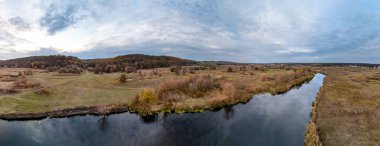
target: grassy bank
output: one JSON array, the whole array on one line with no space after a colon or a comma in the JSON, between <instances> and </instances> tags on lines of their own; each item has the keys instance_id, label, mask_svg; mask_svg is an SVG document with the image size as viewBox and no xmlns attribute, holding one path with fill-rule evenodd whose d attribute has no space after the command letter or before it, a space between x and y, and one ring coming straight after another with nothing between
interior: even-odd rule
<instances>
[{"instance_id":1,"label":"grassy bank","mask_svg":"<svg viewBox=\"0 0 380 146\"><path fill-rule=\"evenodd\" d=\"M308 126L305 138L306 145L332 145L380 145L380 125L378 121L380 117L380 70L376 69L340 68L323 68L325 69L319 70L327 75L324 82L324 86L322 87L314 105L312 115L312 120Z\"/></svg>"},{"instance_id":2,"label":"grassy bank","mask_svg":"<svg viewBox=\"0 0 380 146\"><path fill-rule=\"evenodd\" d=\"M144 70L140 70L136 73L130 73L126 74L126 82L120 82L119 78L122 73L94 74L86 71L79 75L74 75L60 74L53 72L46 72L39 70L33 70L33 74L26 77L30 81L41 84L41 87L37 89L25 89L17 93L7 94L0 94L0 118L7 119L38 118L49 116L53 117L68 116L84 114L106 114L130 110L143 114L150 114L156 112L199 112L205 110L247 101L254 95L259 93L268 92L274 94L283 92L313 77L313 73L303 70L296 71L281 69L271 69L263 70L249 69L238 71L228 72L224 66L214 70L198 70L192 73L177 75L166 68ZM161 90L160 96L137 103L138 97L144 89L149 89L153 90L152 94L157 94L159 87ZM191 81L195 76L201 77L207 76L209 77ZM190 88L189 84L195 83L199 85ZM177 85L169 88L172 83Z\"/></svg>"},{"instance_id":3,"label":"grassy bank","mask_svg":"<svg viewBox=\"0 0 380 146\"><path fill-rule=\"evenodd\" d=\"M144 90L137 96L135 102L130 107L131 111L136 112L143 115L147 114L151 114L159 112L174 112L178 113L191 112L200 112L206 109L213 109L245 102L249 101L255 94L266 93L279 94L287 91L293 87L297 86L313 78L313 73L311 72L299 73L297 76L297 73L293 71L281 70L276 69L265 72L261 72L255 75L248 74L243 74L238 72L228 73L220 71L212 71L212 75L209 74L210 72L181 79L163 81L158 87Z\"/></svg>"}]
</instances>

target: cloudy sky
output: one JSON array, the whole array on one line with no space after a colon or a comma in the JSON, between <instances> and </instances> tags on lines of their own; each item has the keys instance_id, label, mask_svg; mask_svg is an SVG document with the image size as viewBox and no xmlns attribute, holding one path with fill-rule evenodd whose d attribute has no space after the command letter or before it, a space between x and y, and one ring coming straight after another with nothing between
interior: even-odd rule
<instances>
[{"instance_id":1,"label":"cloudy sky","mask_svg":"<svg viewBox=\"0 0 380 146\"><path fill-rule=\"evenodd\" d=\"M36 55L60 54L77 56L81 58L89 58L110 57L133 53L139 53L155 55L168 55L197 60L221 60L256 63L277 62L355 62L380 63L380 1L376 0L53 0L0 0L0 60Z\"/></svg>"}]
</instances>

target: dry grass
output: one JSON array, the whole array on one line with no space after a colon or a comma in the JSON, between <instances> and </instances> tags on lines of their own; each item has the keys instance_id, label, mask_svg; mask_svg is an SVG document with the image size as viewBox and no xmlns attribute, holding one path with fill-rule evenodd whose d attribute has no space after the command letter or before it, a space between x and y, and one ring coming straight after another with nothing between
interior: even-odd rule
<instances>
[{"instance_id":1,"label":"dry grass","mask_svg":"<svg viewBox=\"0 0 380 146\"><path fill-rule=\"evenodd\" d=\"M197 111L200 109L211 108L216 108L224 106L248 101L253 95L265 92L269 92L273 94L285 92L292 87L312 78L314 73L303 70L300 72L291 70L275 69L269 69L265 71L252 71L248 74L244 73L249 69L242 69L234 72L230 72L224 67L214 70L202 70L197 72L196 75L191 75L183 77L167 79L153 88L155 92L154 94L158 99L156 103L150 104L150 108L141 108L141 104L134 104L136 111L140 113L149 113L149 110L153 112L156 110L175 111L180 113ZM265 81L260 80L264 77ZM149 106L144 103L143 102L144 106Z\"/></svg>"},{"instance_id":2,"label":"dry grass","mask_svg":"<svg viewBox=\"0 0 380 146\"><path fill-rule=\"evenodd\" d=\"M17 93L21 91L18 89L29 89L38 88L42 85L41 84L34 82L28 79L27 76L32 75L33 73L31 69L13 69L15 70L7 69L0 69L0 93L6 94L9 93Z\"/></svg>"},{"instance_id":3,"label":"dry grass","mask_svg":"<svg viewBox=\"0 0 380 146\"><path fill-rule=\"evenodd\" d=\"M182 98L199 98L204 96L208 93L213 91L214 90L220 89L220 83L215 80L217 79L215 79L209 75L193 75L195 76L185 77L177 80L173 79L167 80L165 81L156 88L156 93L160 100L167 101L176 100L172 98L174 97L183 96L186 96Z\"/></svg>"},{"instance_id":4,"label":"dry grass","mask_svg":"<svg viewBox=\"0 0 380 146\"><path fill-rule=\"evenodd\" d=\"M37 88L41 87L41 84L39 83L34 83L34 82L30 80L25 77L20 77L17 81L13 82L13 85L12 86L17 89L35 88Z\"/></svg>"},{"instance_id":5,"label":"dry grass","mask_svg":"<svg viewBox=\"0 0 380 146\"><path fill-rule=\"evenodd\" d=\"M314 111L312 115L314 120L311 126L310 124L308 129L315 129L313 133L318 133L319 136L324 145L380 145L380 124L378 121L380 118L380 82L378 78L380 74L380 70L376 69L339 68L325 68L321 71L327 75L323 86L318 96ZM316 140L308 140L312 142Z\"/></svg>"},{"instance_id":6,"label":"dry grass","mask_svg":"<svg viewBox=\"0 0 380 146\"><path fill-rule=\"evenodd\" d=\"M119 81L120 73L95 74L84 72L82 74L74 76L56 76L60 74L53 72L47 72L40 70L33 70L33 74L25 77L27 80L41 84L41 89L36 89L30 88L20 90L20 93L0 95L0 114L15 113L26 113L30 112L37 113L77 107L88 106L119 105L119 104L132 106L136 105L137 111L143 111L147 113L154 111L169 110L179 112L199 112L206 108L211 108L234 104L249 100L253 95L265 92L276 93L283 90L287 90L293 86L312 77L312 73L308 72L297 78L277 77L283 74L293 74L293 70L275 69L256 70L248 68L242 69L238 69L233 72L227 72L226 68L222 66L212 70L196 70L192 73L176 75L167 68L150 69L140 70L135 73L128 73L126 77L128 82L122 83ZM16 75L21 69L0 69L0 73L4 73ZM32 84L22 81L19 86L26 87ZM151 94L145 91L142 89L151 89ZM269 78L265 81L261 81L260 78ZM279 78L278 84L275 78ZM139 103L144 100L144 104ZM135 102L137 97L138 104Z\"/></svg>"}]
</instances>

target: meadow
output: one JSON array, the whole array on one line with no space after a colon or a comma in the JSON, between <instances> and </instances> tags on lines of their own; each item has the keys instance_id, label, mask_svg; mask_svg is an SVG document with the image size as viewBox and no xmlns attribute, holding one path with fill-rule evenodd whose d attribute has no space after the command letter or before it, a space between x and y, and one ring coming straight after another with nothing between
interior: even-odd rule
<instances>
[{"instance_id":1,"label":"meadow","mask_svg":"<svg viewBox=\"0 0 380 146\"><path fill-rule=\"evenodd\" d=\"M319 93L316 100L313 105L312 120L309 125L306 133L305 142L306 145L378 145L380 142L380 125L378 121L380 117L380 69L337 67L327 67L316 70L327 75L325 79L324 84Z\"/></svg>"},{"instance_id":2,"label":"meadow","mask_svg":"<svg viewBox=\"0 0 380 146\"><path fill-rule=\"evenodd\" d=\"M44 70L33 69L31 75L25 75L19 72L24 72L30 69L8 68L0 68L2 78L11 75L16 81L22 78L26 78L28 83L40 85L36 87L17 89L17 92L0 94L0 114L2 118L28 118L50 116L62 116L91 113L96 114L107 114L116 111L124 111L129 110L137 112L141 114L151 114L155 112L193 112L216 108L241 102L248 101L253 95L265 92L275 94L287 91L292 87L312 78L313 73L305 69L260 69L252 67L242 69L240 66L220 66L215 69L196 70L178 73L174 72L169 68L143 69L133 73L113 73L95 74L86 70L77 75L73 74L63 74L55 72L48 72ZM2 81L2 85L14 85L14 83L7 81ZM126 77L125 81L121 82L119 77L124 74ZM207 77L209 82L201 82ZM195 78L203 78L196 81ZM71 113L66 110L72 109ZM149 96L147 100L144 96ZM175 86L170 87L171 83ZM151 93L146 94L147 91Z\"/></svg>"}]
</instances>

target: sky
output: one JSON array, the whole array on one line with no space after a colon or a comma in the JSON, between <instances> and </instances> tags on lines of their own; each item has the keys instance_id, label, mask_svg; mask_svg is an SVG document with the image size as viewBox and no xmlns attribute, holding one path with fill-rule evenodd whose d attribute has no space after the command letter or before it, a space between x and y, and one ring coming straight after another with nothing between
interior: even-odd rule
<instances>
[{"instance_id":1,"label":"sky","mask_svg":"<svg viewBox=\"0 0 380 146\"><path fill-rule=\"evenodd\" d=\"M111 57L128 54L167 55L196 60L214 60L253 63L308 62L345 62L380 63L380 0L374 0L53 0L0 0L0 60L4 60L37 55L50 55L59 54L76 56L82 59Z\"/></svg>"}]
</instances>

